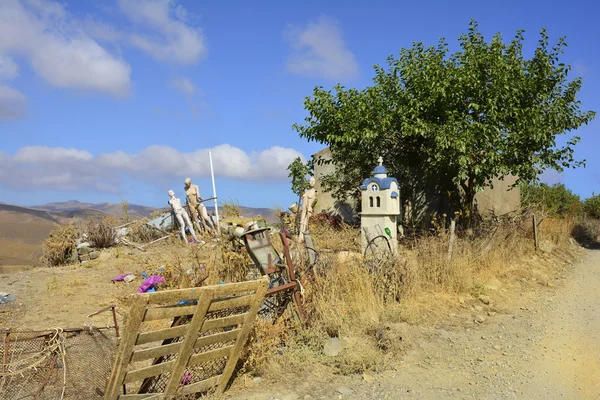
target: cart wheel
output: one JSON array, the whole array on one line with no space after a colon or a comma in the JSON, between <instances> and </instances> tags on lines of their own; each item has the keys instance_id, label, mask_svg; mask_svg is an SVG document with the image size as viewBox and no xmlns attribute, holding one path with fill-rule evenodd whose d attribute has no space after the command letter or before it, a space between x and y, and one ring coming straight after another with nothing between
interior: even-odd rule
<instances>
[{"instance_id":1,"label":"cart wheel","mask_svg":"<svg viewBox=\"0 0 600 400\"><path fill-rule=\"evenodd\" d=\"M365 250L364 255L366 263L370 273L378 273L380 270L382 265L388 260L392 253L392 249L388 238L382 235L380 235L370 240Z\"/></svg>"}]
</instances>

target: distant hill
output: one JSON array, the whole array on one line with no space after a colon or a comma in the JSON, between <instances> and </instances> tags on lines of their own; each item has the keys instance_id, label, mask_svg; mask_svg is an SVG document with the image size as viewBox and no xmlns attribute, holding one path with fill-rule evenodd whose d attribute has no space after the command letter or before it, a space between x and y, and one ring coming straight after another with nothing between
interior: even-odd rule
<instances>
[{"instance_id":1,"label":"distant hill","mask_svg":"<svg viewBox=\"0 0 600 400\"><path fill-rule=\"evenodd\" d=\"M41 255L41 244L49 235L49 233L59 225L59 218L46 211L38 210L10 205L4 204L0 204L0 265L40 265L39 259Z\"/></svg>"},{"instance_id":2,"label":"distant hill","mask_svg":"<svg viewBox=\"0 0 600 400\"><path fill-rule=\"evenodd\" d=\"M123 208L121 204L109 203L90 203L80 202L76 200L71 200L63 202L58 202L50 203L34 206L32 208L53 212L58 211L65 212L69 212L81 210L94 210L117 217L122 217L123 213ZM156 210L155 208L133 204L128 204L128 210L131 217L146 217Z\"/></svg>"},{"instance_id":3,"label":"distant hill","mask_svg":"<svg viewBox=\"0 0 600 400\"><path fill-rule=\"evenodd\" d=\"M70 200L71 201L44 204L32 207L26 207L0 203L0 265L40 265L41 245L51 231L60 225L71 223L84 223L89 217L100 218L109 215L118 218L122 217L122 204L100 203L95 204ZM268 208L253 208L240 206L241 216L248 218L260 215L272 223L277 221L274 211ZM132 204L128 204L129 213L133 218L148 217L156 208ZM214 212L213 204L207 204L208 212ZM221 216L223 210L219 209Z\"/></svg>"}]
</instances>

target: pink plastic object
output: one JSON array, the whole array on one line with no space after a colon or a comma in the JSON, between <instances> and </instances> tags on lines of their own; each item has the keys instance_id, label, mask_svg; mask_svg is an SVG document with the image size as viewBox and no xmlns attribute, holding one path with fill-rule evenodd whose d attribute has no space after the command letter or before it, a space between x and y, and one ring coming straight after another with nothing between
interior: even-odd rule
<instances>
[{"instance_id":1,"label":"pink plastic object","mask_svg":"<svg viewBox=\"0 0 600 400\"><path fill-rule=\"evenodd\" d=\"M152 275L145 279L141 286L138 289L138 293L144 293L155 286L156 285L165 281L164 277L156 275Z\"/></svg>"},{"instance_id":2,"label":"pink plastic object","mask_svg":"<svg viewBox=\"0 0 600 400\"><path fill-rule=\"evenodd\" d=\"M133 275L130 273L125 273L127 274L122 274L117 276L113 278L112 279L113 282L120 281L124 281L124 278L129 275Z\"/></svg>"}]
</instances>

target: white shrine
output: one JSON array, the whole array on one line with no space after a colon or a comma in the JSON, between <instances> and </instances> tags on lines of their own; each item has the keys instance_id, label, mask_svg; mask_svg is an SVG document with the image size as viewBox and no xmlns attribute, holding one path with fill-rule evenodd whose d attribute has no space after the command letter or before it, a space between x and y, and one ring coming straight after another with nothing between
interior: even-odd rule
<instances>
[{"instance_id":1,"label":"white shrine","mask_svg":"<svg viewBox=\"0 0 600 400\"><path fill-rule=\"evenodd\" d=\"M398 245L397 238L397 219L400 212L399 186L396 178L388 177L386 168L382 164L384 160L380 156L378 160L379 165L374 169L372 177L365 179L360 187L362 196L362 210L360 214L361 220L361 239L363 251L365 250L370 241L374 240L379 236L383 236L388 240L391 249L395 254ZM379 242L383 240L382 238L378 238Z\"/></svg>"}]
</instances>

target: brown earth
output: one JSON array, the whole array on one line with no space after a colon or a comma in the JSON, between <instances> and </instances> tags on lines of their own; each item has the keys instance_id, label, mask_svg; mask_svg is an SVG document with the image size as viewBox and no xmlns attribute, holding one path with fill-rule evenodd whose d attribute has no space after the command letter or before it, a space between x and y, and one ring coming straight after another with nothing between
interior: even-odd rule
<instances>
[{"instance_id":1,"label":"brown earth","mask_svg":"<svg viewBox=\"0 0 600 400\"><path fill-rule=\"evenodd\" d=\"M403 339L409 342L410 349L397 360L393 369L380 373L370 373L359 376L339 376L328 374L316 366L313 374L306 376L282 375L277 382L264 380L259 383L255 380L237 381L229 393L229 399L268 400L327 399L600 399L600 250L589 250L585 255L584 260L576 265L571 264L559 269L557 275L549 276L534 268L527 278L518 276L492 292L490 305L486 305L478 299L466 299L460 312L451 314L431 327L405 327ZM485 319L481 323L473 322L477 314Z\"/></svg>"},{"instance_id":2,"label":"brown earth","mask_svg":"<svg viewBox=\"0 0 600 400\"><path fill-rule=\"evenodd\" d=\"M308 373L294 374L284 370L258 381L248 377L237 377L226 397L233 399L279 400L310 399L438 399L444 398L467 399L600 399L600 250L583 250L573 245L566 251L559 248L550 255L540 255L528 261L527 265L488 287L489 305L474 297L456 298L455 311L429 325L418 326L400 323L395 326L407 348L388 371L347 376L336 375L316 364L310 367ZM102 314L90 319L86 316L107 305L117 303L122 296L135 292L141 281L140 274L153 259L152 254L146 255L124 248L105 250L99 259L85 264L55 268L33 268L17 271L0 271L0 292L12 292L18 297L15 302L0 306L0 328L43 329L54 327L74 327L90 324L101 326L112 324L110 314ZM139 277L132 283L111 283L110 278L124 272L133 272ZM583 262L573 261L583 255Z\"/></svg>"}]
</instances>

